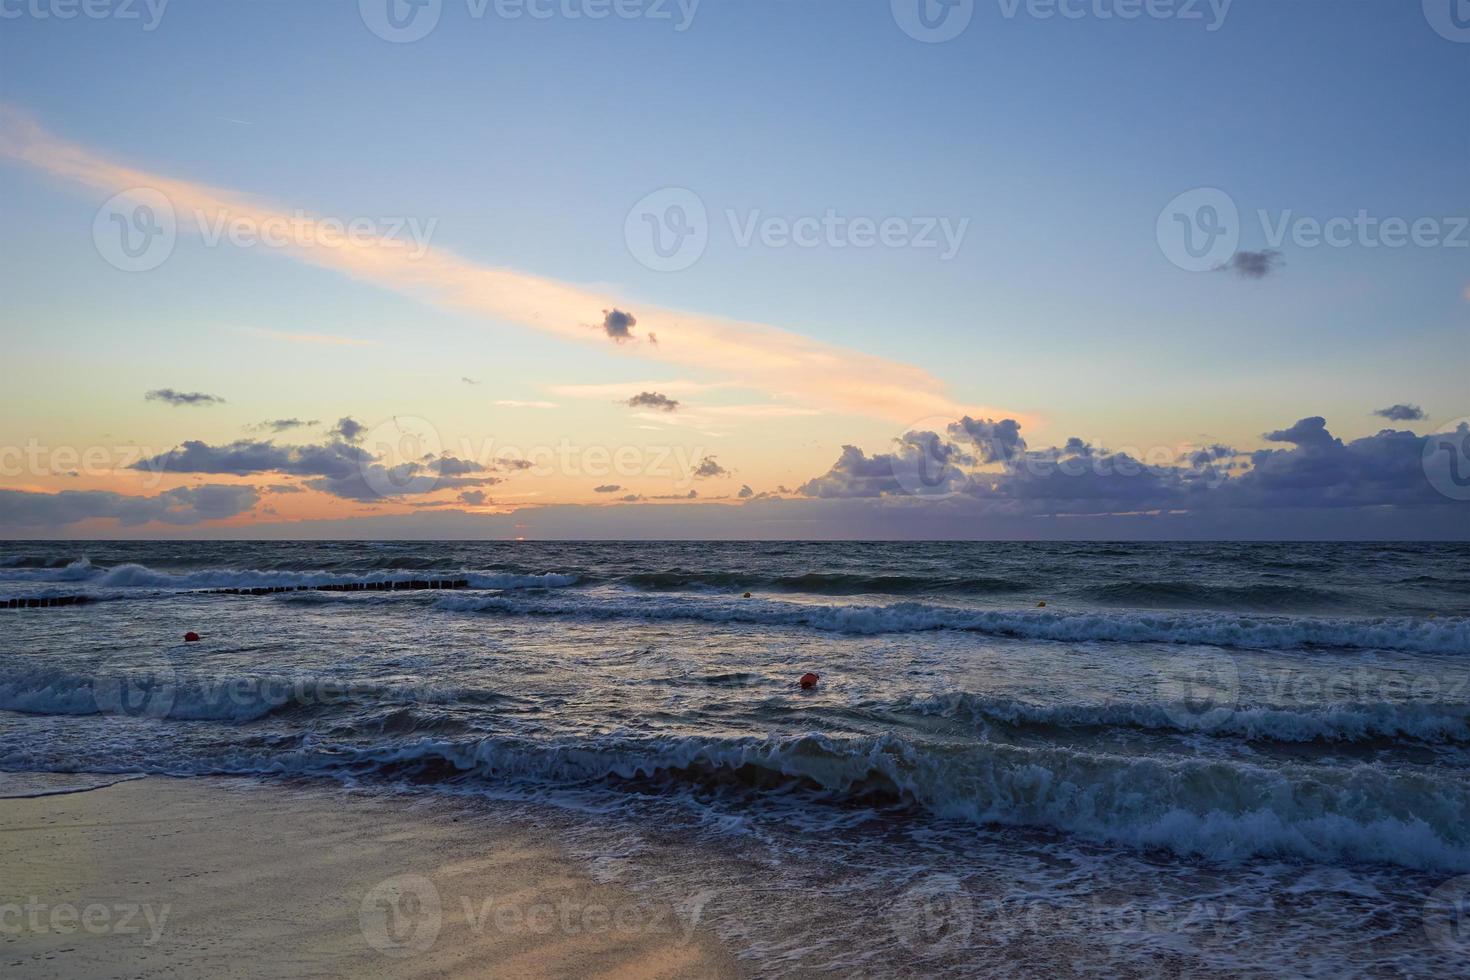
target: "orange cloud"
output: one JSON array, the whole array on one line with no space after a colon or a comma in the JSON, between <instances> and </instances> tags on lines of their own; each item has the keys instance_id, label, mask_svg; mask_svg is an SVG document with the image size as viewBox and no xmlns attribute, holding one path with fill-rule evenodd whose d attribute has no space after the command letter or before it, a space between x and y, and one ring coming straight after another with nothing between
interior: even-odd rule
<instances>
[{"instance_id":1,"label":"orange cloud","mask_svg":"<svg viewBox=\"0 0 1470 980\"><path fill-rule=\"evenodd\" d=\"M624 344L621 352L704 371L800 404L908 423L921 417L1012 414L983 406L963 405L946 395L944 383L919 367L820 342L779 327L628 303L626 299L517 270L480 264L445 250L386 236L346 236L329 234L320 220L258 201L243 194L125 166L53 135L15 107L0 106L0 154L75 184L111 195L147 191L164 196L173 207L181 233L236 222L298 229L281 251L298 259L439 306L523 325L577 342L603 345L612 356L618 353L599 326L603 310L620 307L635 311L640 335L657 334L658 343Z\"/></svg>"}]
</instances>

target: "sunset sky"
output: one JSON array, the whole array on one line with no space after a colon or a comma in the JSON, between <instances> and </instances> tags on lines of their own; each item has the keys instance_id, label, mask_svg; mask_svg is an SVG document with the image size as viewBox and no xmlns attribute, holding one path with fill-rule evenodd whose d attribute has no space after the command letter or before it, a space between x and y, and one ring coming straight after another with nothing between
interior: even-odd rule
<instances>
[{"instance_id":1,"label":"sunset sky","mask_svg":"<svg viewBox=\"0 0 1470 980\"><path fill-rule=\"evenodd\" d=\"M515 0L162 2L3 0L0 12L0 286L0 537L1470 537L1470 113L1470 30L1428 3L1161 2L1130 18L1128 1L894 0Z\"/></svg>"}]
</instances>

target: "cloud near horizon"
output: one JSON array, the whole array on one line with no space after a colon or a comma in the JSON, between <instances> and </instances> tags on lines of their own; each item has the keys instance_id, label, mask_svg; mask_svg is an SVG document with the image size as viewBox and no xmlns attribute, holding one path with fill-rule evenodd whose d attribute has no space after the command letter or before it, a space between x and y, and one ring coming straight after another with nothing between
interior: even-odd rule
<instances>
[{"instance_id":1,"label":"cloud near horizon","mask_svg":"<svg viewBox=\"0 0 1470 980\"><path fill-rule=\"evenodd\" d=\"M1421 421L1427 418L1426 414L1423 409L1416 405L1401 403L1374 411L1374 415L1393 421Z\"/></svg>"},{"instance_id":2,"label":"cloud near horizon","mask_svg":"<svg viewBox=\"0 0 1470 980\"><path fill-rule=\"evenodd\" d=\"M268 474L302 477L306 487L338 498L368 503L395 498L425 495L445 490L489 486L503 482L504 478L490 474L490 467L446 453L391 465L357 445L341 440L318 445L280 446L268 441L242 440L219 446L192 439L173 450L134 462L130 469L154 473L199 474L246 476ZM358 436L361 427L344 426Z\"/></svg>"},{"instance_id":3,"label":"cloud near horizon","mask_svg":"<svg viewBox=\"0 0 1470 980\"><path fill-rule=\"evenodd\" d=\"M184 392L169 388L162 388L149 391L144 396L146 401L158 401L177 407L201 407L226 403L224 399L215 395L198 392Z\"/></svg>"},{"instance_id":4,"label":"cloud near horizon","mask_svg":"<svg viewBox=\"0 0 1470 980\"><path fill-rule=\"evenodd\" d=\"M649 495L626 493L612 483L595 489L621 503L647 505L673 501L662 521L684 534L729 537L745 526L748 537L1026 537L1115 536L1127 538L1258 535L1360 538L1378 535L1470 540L1470 504L1442 493L1426 474L1424 459L1436 440L1463 460L1470 460L1470 423L1445 436L1390 429L1350 441L1336 438L1319 415L1263 435L1283 447L1244 452L1222 444L1146 453L1107 449L1073 437L1060 446L1028 449L1015 420L961 419L939 432L909 432L884 453L846 446L829 470L799 486L795 497L752 492L744 485L734 499L701 496L695 491ZM219 447L196 441L134 465L133 469L242 476L271 473L300 477L308 489L363 503L421 506L417 501L438 490L460 489L458 502L476 507L489 501L481 488L501 481L487 466L443 454L391 467L361 448L340 441L318 446L277 446L268 442L244 440ZM59 528L92 518L108 518L129 529L156 522L179 527L234 517L256 506L261 488L205 485L134 497L107 491L46 493L0 490L0 527ZM571 528L595 529L575 505L522 506L507 512L522 521L556 513ZM593 507L607 524L597 526L650 528L648 515L624 521L615 508ZM305 522L342 534L356 523L375 520L361 511L334 522ZM699 467L709 475L729 475L711 456ZM674 505L696 502L709 511L702 517ZM290 485L268 485L265 492L290 492ZM1037 518L1067 518L1065 523L1036 524ZM430 501L433 507L452 506L455 500ZM231 534L253 526L235 524Z\"/></svg>"},{"instance_id":5,"label":"cloud near horizon","mask_svg":"<svg viewBox=\"0 0 1470 980\"><path fill-rule=\"evenodd\" d=\"M153 496L131 496L109 491L66 491L50 494L0 489L0 525L27 528L62 527L92 519L111 519L122 527L137 527L151 523L184 526L233 517L252 510L260 499L258 489L248 486L207 484L168 490Z\"/></svg>"},{"instance_id":6,"label":"cloud near horizon","mask_svg":"<svg viewBox=\"0 0 1470 980\"><path fill-rule=\"evenodd\" d=\"M1291 449L1262 449L1237 462L1235 449L1218 445L1166 462L1140 460L1127 451L1108 451L1073 437L1061 446L1028 451L1017 427L1001 424L1008 455L994 452L996 423L952 425L947 439L931 432L909 432L889 452L870 455L849 444L828 471L797 488L801 496L825 499L884 498L963 498L979 504L978 513L1017 515L1126 515L1167 512L1204 512L1226 509L1287 510L1301 508L1446 508L1455 504L1432 486L1422 467L1428 436L1390 429L1346 443L1330 434L1323 417L1309 417L1263 436L1269 441L1289 444ZM976 464L1001 462L999 470Z\"/></svg>"},{"instance_id":7,"label":"cloud near horizon","mask_svg":"<svg viewBox=\"0 0 1470 980\"><path fill-rule=\"evenodd\" d=\"M638 325L657 334L658 343L636 345L639 356L704 370L766 393L833 410L903 422L936 415L1003 414L993 409L959 404L945 393L945 385L929 372L909 364L817 341L792 331L768 325L643 306L638 312ZM588 311L619 311L612 295L514 269L485 265L433 246L420 253L413 243L384 237L367 242L313 239L280 253L449 310L473 313L494 321L508 321L581 343L589 342ZM165 195L176 212L198 213L210 227L235 217L254 223L299 222L290 209L257 204L248 195L124 165L54 135L16 107L0 104L0 154L106 196L144 187ZM605 314L602 329L631 331L633 319L620 326ZM181 230L195 226L193 221L180 221Z\"/></svg>"}]
</instances>

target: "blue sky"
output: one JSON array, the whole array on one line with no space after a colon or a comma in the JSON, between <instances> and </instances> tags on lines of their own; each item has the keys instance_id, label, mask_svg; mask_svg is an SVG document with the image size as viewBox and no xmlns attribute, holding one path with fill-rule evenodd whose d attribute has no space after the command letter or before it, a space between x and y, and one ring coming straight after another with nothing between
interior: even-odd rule
<instances>
[{"instance_id":1,"label":"blue sky","mask_svg":"<svg viewBox=\"0 0 1470 980\"><path fill-rule=\"evenodd\" d=\"M474 17L465 0L444 0L438 27L415 43L388 43L369 31L356 3L169 2L153 31L138 20L37 17L54 0L9 0L0 24L0 97L64 140L137 168L327 215L412 216L434 221L433 245L474 261L611 293L627 302L779 326L813 340L924 369L958 402L1024 416L1031 446L1060 445L1069 435L1127 445L1211 440L1256 450L1262 433L1319 414L1345 439L1377 432L1373 409L1402 401L1424 406L1430 428L1464 416L1470 247L1282 247L1272 274L1258 280L1175 268L1155 237L1155 218L1175 195L1203 186L1224 189L1242 212L1240 250L1268 249L1256 209L1272 216L1446 218L1466 215L1470 46L1438 35L1418 4L1234 1L1224 11L1199 3L1201 19L1101 17L1117 0L1073 5L1084 16L1040 18L996 0L976 3L970 26L954 40L930 45L905 36L887 2L703 1L685 31L673 0L664 19ZM26 342L25 364L12 360L12 442L35 430L54 439L100 439L120 417L148 444L238 435L242 418L144 415L140 391L170 384L285 400L317 414L389 415L429 396L397 379L416 378L426 392L469 372L495 385L495 399L546 399L548 387L715 375L653 367L595 345L513 328L273 255L182 246L160 270L128 276L100 261L88 230L102 198L35 169L1 162L3 175L5 328ZM831 211L848 217L967 220L956 256L915 248L741 247L725 213L794 218ZM711 214L709 249L693 267L673 273L645 269L624 241L624 220L635 201L664 186L694 190ZM834 412L778 448L784 464L745 463L751 473L792 482L819 474L847 441L881 452L894 424ZM310 347L261 339L258 330L350 338L367 345ZM46 400L81 377L88 393L69 414ZM724 455L759 452L761 434L747 432ZM575 415L534 425L579 429L590 421Z\"/></svg>"}]
</instances>

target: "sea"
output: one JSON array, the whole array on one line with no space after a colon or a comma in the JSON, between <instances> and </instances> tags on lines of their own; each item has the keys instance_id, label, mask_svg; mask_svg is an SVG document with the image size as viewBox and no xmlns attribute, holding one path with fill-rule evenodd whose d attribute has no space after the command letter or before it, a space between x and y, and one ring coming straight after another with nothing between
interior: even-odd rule
<instances>
[{"instance_id":1,"label":"sea","mask_svg":"<svg viewBox=\"0 0 1470 980\"><path fill-rule=\"evenodd\" d=\"M385 795L456 797L547 829L594 875L675 907L682 923L715 931L759 976L1435 976L1470 975L1470 545L1405 543L847 543L0 542L0 607L15 599L86 599L78 604L0 609L0 771L94 776L228 777Z\"/></svg>"}]
</instances>

